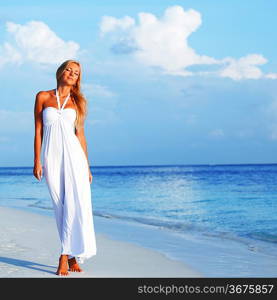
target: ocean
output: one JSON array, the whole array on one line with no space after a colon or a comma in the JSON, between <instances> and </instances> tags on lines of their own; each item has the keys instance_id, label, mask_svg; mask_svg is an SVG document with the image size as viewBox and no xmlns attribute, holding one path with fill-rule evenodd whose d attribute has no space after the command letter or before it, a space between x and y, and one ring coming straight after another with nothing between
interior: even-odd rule
<instances>
[{"instance_id":1,"label":"ocean","mask_svg":"<svg viewBox=\"0 0 277 300\"><path fill-rule=\"evenodd\" d=\"M277 164L241 164L239 165L172 165L150 166L108 166L90 167L94 178L91 186L93 210L96 228L115 238L136 243L160 251L173 259L179 259L188 262L208 276L276 276L277 240ZM52 203L44 177L40 182L32 175L33 167L0 167L0 205L19 208L43 214L53 215ZM201 262L206 254L205 269ZM247 270L243 269L242 265L247 266Z\"/></svg>"}]
</instances>

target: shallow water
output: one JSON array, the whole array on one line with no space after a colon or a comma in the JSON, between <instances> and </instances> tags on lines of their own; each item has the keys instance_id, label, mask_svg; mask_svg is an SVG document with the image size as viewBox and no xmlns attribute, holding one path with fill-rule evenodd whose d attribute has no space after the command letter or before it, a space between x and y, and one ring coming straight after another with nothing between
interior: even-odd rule
<instances>
[{"instance_id":1,"label":"shallow water","mask_svg":"<svg viewBox=\"0 0 277 300\"><path fill-rule=\"evenodd\" d=\"M190 238L198 240L212 241L216 244L224 239L233 250L242 247L248 251L276 259L277 253L277 165L273 164L265 165L206 165L144 166L92 167L93 183L91 184L93 209L95 215L99 221L104 219L128 225L143 225L145 230L151 228L167 235L178 237L180 243L175 243L173 248L160 242L152 243L151 248L158 248L167 254L185 260L182 238ZM19 207L41 213L53 214L52 205L44 177L40 183L32 174L32 168L12 167L14 168L0 168L0 205ZM141 238L136 241L141 244L151 244ZM117 235L124 240L124 235Z\"/></svg>"}]
</instances>

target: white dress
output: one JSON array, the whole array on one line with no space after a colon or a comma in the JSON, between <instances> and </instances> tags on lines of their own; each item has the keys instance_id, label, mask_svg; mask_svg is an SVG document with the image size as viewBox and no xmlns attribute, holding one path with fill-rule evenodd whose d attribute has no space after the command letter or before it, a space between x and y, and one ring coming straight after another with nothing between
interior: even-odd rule
<instances>
[{"instance_id":1,"label":"white dress","mask_svg":"<svg viewBox=\"0 0 277 300\"><path fill-rule=\"evenodd\" d=\"M69 258L75 257L80 264L85 260L96 254L96 242L94 228L88 166L87 158L78 138L75 134L75 128L74 124L77 114L76 110L72 108L64 108L69 98L69 94L61 107L58 93L56 89L56 97L58 105L58 109L54 107L45 107L43 111L43 148L42 152L44 164L43 165L44 174L52 201L58 230L61 243L61 254L68 254Z\"/></svg>"}]
</instances>

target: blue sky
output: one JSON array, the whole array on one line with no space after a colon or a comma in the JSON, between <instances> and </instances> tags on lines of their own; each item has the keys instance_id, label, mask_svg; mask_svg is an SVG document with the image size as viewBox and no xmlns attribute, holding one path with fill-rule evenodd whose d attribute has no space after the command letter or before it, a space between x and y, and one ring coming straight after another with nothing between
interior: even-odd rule
<instances>
[{"instance_id":1,"label":"blue sky","mask_svg":"<svg viewBox=\"0 0 277 300\"><path fill-rule=\"evenodd\" d=\"M38 5L36 1L0 1L0 78L1 82L0 133L0 166L33 166L33 151L34 125L33 112L35 96L38 91L55 88L55 70L65 59L77 58L83 64L83 91L87 98L89 112L85 128L91 166L112 165L218 164L265 163L276 163L277 143L277 70L276 34L277 22L274 14L277 10L277 1L247 0L243 1L233 0L225 1L213 0L155 1L77 1L48 1Z\"/></svg>"}]
</instances>

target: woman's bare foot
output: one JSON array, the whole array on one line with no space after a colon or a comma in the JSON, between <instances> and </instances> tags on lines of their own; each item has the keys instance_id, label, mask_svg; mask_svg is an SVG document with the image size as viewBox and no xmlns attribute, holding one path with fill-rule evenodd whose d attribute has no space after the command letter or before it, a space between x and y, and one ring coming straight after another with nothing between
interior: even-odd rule
<instances>
[{"instance_id":1,"label":"woman's bare foot","mask_svg":"<svg viewBox=\"0 0 277 300\"><path fill-rule=\"evenodd\" d=\"M73 272L81 272L83 271L78 264L75 258L75 257L68 259L69 270Z\"/></svg>"},{"instance_id":2,"label":"woman's bare foot","mask_svg":"<svg viewBox=\"0 0 277 300\"><path fill-rule=\"evenodd\" d=\"M59 259L59 265L57 270L56 275L62 276L66 276L69 275L68 270L68 255L61 255Z\"/></svg>"}]
</instances>

